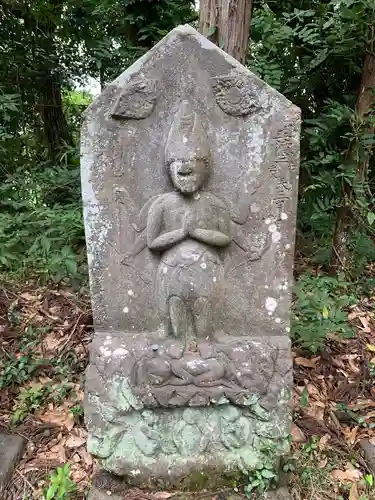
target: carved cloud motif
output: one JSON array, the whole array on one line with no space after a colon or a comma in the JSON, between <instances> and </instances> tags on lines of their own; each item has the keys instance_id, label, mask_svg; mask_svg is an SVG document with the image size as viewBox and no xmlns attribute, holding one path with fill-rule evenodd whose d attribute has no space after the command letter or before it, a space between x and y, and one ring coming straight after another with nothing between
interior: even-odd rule
<instances>
[{"instance_id":1,"label":"carved cloud motif","mask_svg":"<svg viewBox=\"0 0 375 500\"><path fill-rule=\"evenodd\" d=\"M156 91L154 82L143 77L139 77L139 78L129 83L122 91L115 104L111 113L111 117L115 119L143 119L149 116L153 111L156 101Z\"/></svg>"},{"instance_id":2,"label":"carved cloud motif","mask_svg":"<svg viewBox=\"0 0 375 500\"><path fill-rule=\"evenodd\" d=\"M213 91L216 101L219 106L226 114L234 116L245 116L257 112L261 107L261 106L257 97L254 93L254 90L249 87L248 79L244 78L242 74L233 74L229 75L223 75L214 78L212 83Z\"/></svg>"}]
</instances>

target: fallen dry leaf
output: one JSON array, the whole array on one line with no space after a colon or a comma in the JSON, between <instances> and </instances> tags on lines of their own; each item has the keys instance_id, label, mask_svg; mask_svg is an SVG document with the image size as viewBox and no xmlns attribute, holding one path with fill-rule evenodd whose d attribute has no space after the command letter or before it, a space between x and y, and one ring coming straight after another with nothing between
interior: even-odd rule
<instances>
[{"instance_id":1,"label":"fallen dry leaf","mask_svg":"<svg viewBox=\"0 0 375 500\"><path fill-rule=\"evenodd\" d=\"M354 445L356 442L357 435L359 427L357 426L351 429L350 427L348 427L342 428L342 431L345 436L346 439L349 444Z\"/></svg>"},{"instance_id":2,"label":"fallen dry leaf","mask_svg":"<svg viewBox=\"0 0 375 500\"><path fill-rule=\"evenodd\" d=\"M81 446L86 443L86 439L85 438L74 435L70 435L72 436L69 436L65 444L66 447L69 448L77 448Z\"/></svg>"},{"instance_id":3,"label":"fallen dry leaf","mask_svg":"<svg viewBox=\"0 0 375 500\"><path fill-rule=\"evenodd\" d=\"M319 441L318 446L321 451L323 451L327 446L328 441L332 438L331 437L327 432Z\"/></svg>"},{"instance_id":4,"label":"fallen dry leaf","mask_svg":"<svg viewBox=\"0 0 375 500\"><path fill-rule=\"evenodd\" d=\"M74 434L78 436L86 439L87 440L88 435L88 431L85 429L81 427L75 427L74 432Z\"/></svg>"},{"instance_id":5,"label":"fallen dry leaf","mask_svg":"<svg viewBox=\"0 0 375 500\"><path fill-rule=\"evenodd\" d=\"M50 450L51 453L56 453L64 464L65 460L66 462L66 455L63 443L63 440L62 442L51 447Z\"/></svg>"},{"instance_id":6,"label":"fallen dry leaf","mask_svg":"<svg viewBox=\"0 0 375 500\"><path fill-rule=\"evenodd\" d=\"M43 341L43 345L46 350L52 352L58 347L62 340L62 338L60 337L56 337L55 333L51 333L47 335L46 335Z\"/></svg>"},{"instance_id":7,"label":"fallen dry leaf","mask_svg":"<svg viewBox=\"0 0 375 500\"><path fill-rule=\"evenodd\" d=\"M158 492L153 495L155 499L168 499L172 497L172 494L167 492Z\"/></svg>"},{"instance_id":8,"label":"fallen dry leaf","mask_svg":"<svg viewBox=\"0 0 375 500\"><path fill-rule=\"evenodd\" d=\"M355 363L355 359L356 361L359 357L358 355L348 354L350 355L345 355L341 357L346 360L347 360L352 371L356 374L360 373L360 369L358 367Z\"/></svg>"},{"instance_id":9,"label":"fallen dry leaf","mask_svg":"<svg viewBox=\"0 0 375 500\"><path fill-rule=\"evenodd\" d=\"M39 414L39 419L45 422L51 423L57 425L66 427L68 431L72 430L74 426L74 417L72 413L68 409L61 407L55 409L51 409L40 415Z\"/></svg>"},{"instance_id":10,"label":"fallen dry leaf","mask_svg":"<svg viewBox=\"0 0 375 500\"><path fill-rule=\"evenodd\" d=\"M294 360L297 365L303 366L309 368L315 368L316 364L316 361L320 359L320 358L309 359L301 357L298 357L294 359Z\"/></svg>"},{"instance_id":11,"label":"fallen dry leaf","mask_svg":"<svg viewBox=\"0 0 375 500\"><path fill-rule=\"evenodd\" d=\"M303 432L297 425L293 423L291 433L293 443L294 442L296 442L301 443L306 442L306 437Z\"/></svg>"},{"instance_id":12,"label":"fallen dry leaf","mask_svg":"<svg viewBox=\"0 0 375 500\"><path fill-rule=\"evenodd\" d=\"M331 332L327 334L327 337L328 339L342 344L346 344L347 342L348 341L344 339L338 335L332 332Z\"/></svg>"},{"instance_id":13,"label":"fallen dry leaf","mask_svg":"<svg viewBox=\"0 0 375 500\"><path fill-rule=\"evenodd\" d=\"M368 317L359 317L360 322L362 323L363 329L362 331L366 333L370 333L371 331L371 327L370 329L369 324Z\"/></svg>"},{"instance_id":14,"label":"fallen dry leaf","mask_svg":"<svg viewBox=\"0 0 375 500\"><path fill-rule=\"evenodd\" d=\"M358 491L357 484L355 483L353 483L350 489L349 496L349 500L358 500L359 496L358 495Z\"/></svg>"},{"instance_id":15,"label":"fallen dry leaf","mask_svg":"<svg viewBox=\"0 0 375 500\"><path fill-rule=\"evenodd\" d=\"M362 473L351 464L349 463L347 464L347 468L345 471L336 469L331 472L331 476L342 481L349 481L351 482L360 480L362 477Z\"/></svg>"},{"instance_id":16,"label":"fallen dry leaf","mask_svg":"<svg viewBox=\"0 0 375 500\"><path fill-rule=\"evenodd\" d=\"M367 349L372 352L375 352L375 345L371 344L366 344Z\"/></svg>"},{"instance_id":17,"label":"fallen dry leaf","mask_svg":"<svg viewBox=\"0 0 375 500\"><path fill-rule=\"evenodd\" d=\"M93 463L93 460L91 455L84 447L79 450L79 453L82 459L86 466L91 467Z\"/></svg>"},{"instance_id":18,"label":"fallen dry leaf","mask_svg":"<svg viewBox=\"0 0 375 500\"><path fill-rule=\"evenodd\" d=\"M325 468L328 462L328 458L327 457L325 458L318 463L318 468Z\"/></svg>"},{"instance_id":19,"label":"fallen dry leaf","mask_svg":"<svg viewBox=\"0 0 375 500\"><path fill-rule=\"evenodd\" d=\"M321 398L321 394L317 387L316 388L314 384L309 383L306 380L306 388L309 394L309 396L313 397L317 400L319 401Z\"/></svg>"},{"instance_id":20,"label":"fallen dry leaf","mask_svg":"<svg viewBox=\"0 0 375 500\"><path fill-rule=\"evenodd\" d=\"M87 479L87 474L85 470L77 463L73 463L71 467L71 477L74 482L79 483L82 481Z\"/></svg>"},{"instance_id":21,"label":"fallen dry leaf","mask_svg":"<svg viewBox=\"0 0 375 500\"><path fill-rule=\"evenodd\" d=\"M306 415L318 421L323 422L324 420L324 407L322 407L318 404L313 405L315 406L311 406L303 410Z\"/></svg>"},{"instance_id":22,"label":"fallen dry leaf","mask_svg":"<svg viewBox=\"0 0 375 500\"><path fill-rule=\"evenodd\" d=\"M29 293L30 292L24 292L26 293L22 293L20 296L27 301L29 301L36 300L37 298L36 296Z\"/></svg>"}]
</instances>

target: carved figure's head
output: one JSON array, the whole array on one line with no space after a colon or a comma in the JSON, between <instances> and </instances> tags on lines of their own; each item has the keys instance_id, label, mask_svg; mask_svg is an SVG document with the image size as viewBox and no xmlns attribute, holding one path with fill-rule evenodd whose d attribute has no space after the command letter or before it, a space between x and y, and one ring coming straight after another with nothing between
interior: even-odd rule
<instances>
[{"instance_id":1,"label":"carved figure's head","mask_svg":"<svg viewBox=\"0 0 375 500\"><path fill-rule=\"evenodd\" d=\"M207 167L204 160L199 158L191 158L189 159L184 159L172 161L169 166L169 173L174 187L182 193L187 195L197 192L201 188L205 181L207 176Z\"/></svg>"},{"instance_id":2,"label":"carved figure's head","mask_svg":"<svg viewBox=\"0 0 375 500\"><path fill-rule=\"evenodd\" d=\"M166 164L172 182L175 188L185 195L190 195L200 190L207 178L209 173L209 154L208 139L197 114L190 109L190 105L187 101L183 101L179 110L175 116L169 134L166 146L165 153Z\"/></svg>"}]
</instances>

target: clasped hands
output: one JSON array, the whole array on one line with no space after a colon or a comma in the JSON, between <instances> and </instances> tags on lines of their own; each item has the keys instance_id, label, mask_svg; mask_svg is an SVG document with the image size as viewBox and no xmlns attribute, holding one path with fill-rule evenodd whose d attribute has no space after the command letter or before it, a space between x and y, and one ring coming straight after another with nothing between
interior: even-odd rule
<instances>
[{"instance_id":1,"label":"clasped hands","mask_svg":"<svg viewBox=\"0 0 375 500\"><path fill-rule=\"evenodd\" d=\"M182 222L182 228L184 233L186 237L190 237L194 238L194 234L197 228L197 226L195 218L191 216L193 215L189 212L185 214L185 215Z\"/></svg>"}]
</instances>

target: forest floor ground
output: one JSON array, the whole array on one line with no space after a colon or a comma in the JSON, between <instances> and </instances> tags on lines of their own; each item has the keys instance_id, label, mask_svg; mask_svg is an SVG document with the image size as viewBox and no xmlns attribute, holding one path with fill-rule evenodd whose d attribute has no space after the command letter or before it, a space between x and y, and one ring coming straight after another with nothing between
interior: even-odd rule
<instances>
[{"instance_id":1,"label":"forest floor ground","mask_svg":"<svg viewBox=\"0 0 375 500\"><path fill-rule=\"evenodd\" d=\"M85 499L96 463L86 450L87 433L83 419L83 387L84 373L88 360L88 347L92 331L92 320L87 289L79 294L68 289L38 286L30 282L21 286L16 284L0 287L0 364L4 368L0 372L0 431L18 433L27 439L26 452L14 473L3 500L45 499L46 490L53 484L50 477L58 466L68 462L71 482L66 485L77 490L66 498ZM375 479L361 454L359 443L364 438L375 444L375 296L361 298L348 312L348 320L355 329L355 337L343 339L332 331L322 352L314 357L298 348L293 349L295 374L294 397L294 418L291 456L283 465L294 500L375 500ZM129 490L129 500L173 498L176 492L143 493L139 490ZM208 498L221 499L226 497L219 494L213 494ZM202 492L202 497L207 498L207 492Z\"/></svg>"}]
</instances>

